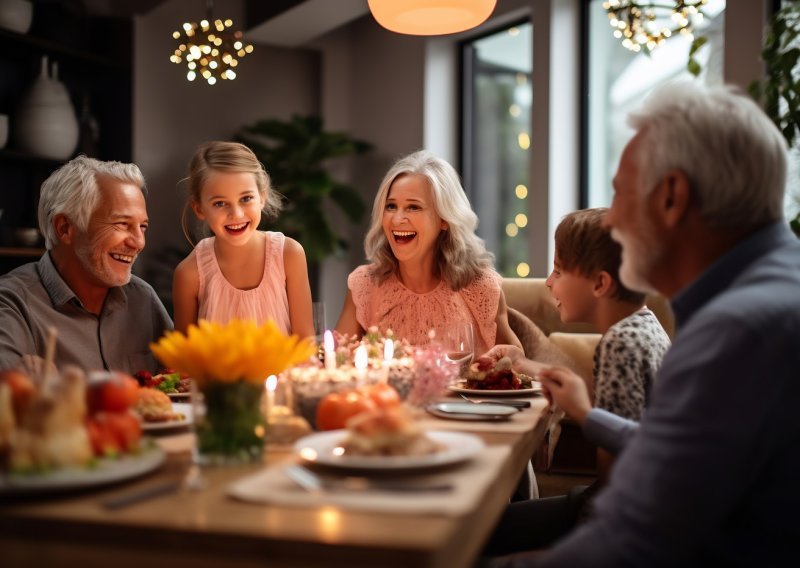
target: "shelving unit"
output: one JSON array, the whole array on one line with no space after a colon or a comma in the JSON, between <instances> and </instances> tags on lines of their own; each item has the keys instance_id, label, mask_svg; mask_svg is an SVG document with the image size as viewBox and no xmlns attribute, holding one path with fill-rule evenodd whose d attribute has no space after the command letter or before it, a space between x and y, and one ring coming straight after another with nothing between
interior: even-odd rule
<instances>
[{"instance_id":1,"label":"shelving unit","mask_svg":"<svg viewBox=\"0 0 800 568\"><path fill-rule=\"evenodd\" d=\"M132 161L132 21L126 18L65 17L60 19L52 11L38 19L34 4L34 26L27 35L0 29L0 113L9 115L9 140L5 148L0 149L0 229L0 274L41 255L42 249L23 247L14 239L14 229L21 227L35 227L39 188L44 180L64 162L31 155L16 148L14 140L14 115L28 89L39 75L41 56L48 56L51 62L58 62L59 80L67 86L76 115L80 122L84 100L88 101L91 113L99 126L99 138L94 148L80 147L75 151L104 160ZM46 4L41 10L52 10L53 4Z\"/></svg>"}]
</instances>

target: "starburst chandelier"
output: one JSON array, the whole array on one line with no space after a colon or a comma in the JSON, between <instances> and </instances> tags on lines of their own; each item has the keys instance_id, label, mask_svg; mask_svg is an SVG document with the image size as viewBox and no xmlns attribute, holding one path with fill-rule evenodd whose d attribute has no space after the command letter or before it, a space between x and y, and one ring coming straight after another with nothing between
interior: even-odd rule
<instances>
[{"instance_id":1,"label":"starburst chandelier","mask_svg":"<svg viewBox=\"0 0 800 568\"><path fill-rule=\"evenodd\" d=\"M692 36L694 25L702 21L704 15L701 9L709 0L676 0L669 2L665 0L645 1L623 0L606 0L602 5L608 14L610 24L614 30L614 36L622 41L623 46L636 53L644 50L648 53L667 39L676 34Z\"/></svg>"},{"instance_id":2,"label":"starburst chandelier","mask_svg":"<svg viewBox=\"0 0 800 568\"><path fill-rule=\"evenodd\" d=\"M215 85L218 79L233 80L237 75L235 71L240 59L253 51L252 45L243 42L243 33L232 29L233 23L231 19L213 19L213 0L206 0L206 18L198 22L187 22L182 24L182 29L174 31L172 35L178 44L169 61L178 64L185 62L188 69L186 76L189 81L194 81L198 76L206 80L209 85Z\"/></svg>"}]
</instances>

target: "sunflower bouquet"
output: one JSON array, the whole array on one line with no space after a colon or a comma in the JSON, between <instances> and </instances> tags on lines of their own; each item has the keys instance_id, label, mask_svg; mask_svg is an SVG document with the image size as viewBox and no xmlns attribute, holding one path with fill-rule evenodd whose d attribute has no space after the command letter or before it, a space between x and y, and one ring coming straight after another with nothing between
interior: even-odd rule
<instances>
[{"instance_id":1,"label":"sunflower bouquet","mask_svg":"<svg viewBox=\"0 0 800 568\"><path fill-rule=\"evenodd\" d=\"M204 409L200 411L198 397L194 396L198 456L200 463L224 463L260 460L264 442L265 422L261 409L261 396L264 390L264 381L269 375L278 374L295 364L306 360L317 352L313 340L285 335L272 320L260 325L248 320L233 320L225 324L202 320L196 325L190 325L186 334L172 330L150 346L154 354L164 365L193 378L197 388L203 396Z\"/></svg>"}]
</instances>

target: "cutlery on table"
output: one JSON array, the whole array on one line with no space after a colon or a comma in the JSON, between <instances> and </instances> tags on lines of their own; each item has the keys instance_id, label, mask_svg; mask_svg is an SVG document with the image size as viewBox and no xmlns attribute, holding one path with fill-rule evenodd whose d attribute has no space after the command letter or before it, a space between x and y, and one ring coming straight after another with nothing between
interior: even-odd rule
<instances>
[{"instance_id":1,"label":"cutlery on table","mask_svg":"<svg viewBox=\"0 0 800 568\"><path fill-rule=\"evenodd\" d=\"M451 483L420 485L413 482L403 481L394 481L372 480L364 477L324 478L304 467L299 465L293 465L284 469L285 474L298 485L309 492L334 491L342 490L347 491L382 491L408 493L419 492L439 492L452 491L454 487Z\"/></svg>"},{"instance_id":2,"label":"cutlery on table","mask_svg":"<svg viewBox=\"0 0 800 568\"><path fill-rule=\"evenodd\" d=\"M521 411L524 408L529 408L531 405L530 401L502 400L476 400L470 398L463 393L458 393L465 401L476 404L488 404L513 407Z\"/></svg>"}]
</instances>

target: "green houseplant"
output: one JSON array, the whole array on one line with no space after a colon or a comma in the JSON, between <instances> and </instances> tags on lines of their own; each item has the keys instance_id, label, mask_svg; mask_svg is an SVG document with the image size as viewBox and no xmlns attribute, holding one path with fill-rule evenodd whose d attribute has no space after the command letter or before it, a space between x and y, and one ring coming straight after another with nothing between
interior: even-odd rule
<instances>
[{"instance_id":1,"label":"green houseplant","mask_svg":"<svg viewBox=\"0 0 800 568\"><path fill-rule=\"evenodd\" d=\"M269 225L302 243L312 268L328 256L347 250L348 244L342 233L335 228L326 211L327 204L335 204L352 223L359 223L363 217L366 206L358 190L352 186L335 180L326 167L329 159L365 153L372 148L371 144L353 138L346 133L324 131L322 119L316 116L294 116L288 121L273 119L262 120L242 128L234 138L251 148L270 174L273 188L285 197L283 212Z\"/></svg>"},{"instance_id":2,"label":"green houseplant","mask_svg":"<svg viewBox=\"0 0 800 568\"><path fill-rule=\"evenodd\" d=\"M766 67L766 73L764 79L753 81L749 87L750 94L763 105L766 112L781 131L790 147L794 147L800 138L800 70L796 70L800 55L800 1L787 1L773 16L768 27L761 55ZM800 237L800 212L789 222L793 231Z\"/></svg>"}]
</instances>

